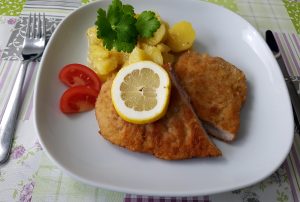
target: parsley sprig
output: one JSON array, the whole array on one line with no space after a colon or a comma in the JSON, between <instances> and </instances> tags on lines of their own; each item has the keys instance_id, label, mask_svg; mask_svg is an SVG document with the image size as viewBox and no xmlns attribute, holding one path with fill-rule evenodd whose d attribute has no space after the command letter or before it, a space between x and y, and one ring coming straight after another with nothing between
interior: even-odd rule
<instances>
[{"instance_id":1,"label":"parsley sprig","mask_svg":"<svg viewBox=\"0 0 300 202\"><path fill-rule=\"evenodd\" d=\"M97 21L94 23L97 27L97 37L103 40L103 46L109 50L114 48L118 51L131 52L134 48L137 43L138 37L147 38L152 37L155 32L160 26L160 22L152 11L143 11L136 19L136 15L134 12L134 8L130 5L123 5L120 0L113 0L109 7L107 12L101 8L98 9Z\"/></svg>"}]
</instances>

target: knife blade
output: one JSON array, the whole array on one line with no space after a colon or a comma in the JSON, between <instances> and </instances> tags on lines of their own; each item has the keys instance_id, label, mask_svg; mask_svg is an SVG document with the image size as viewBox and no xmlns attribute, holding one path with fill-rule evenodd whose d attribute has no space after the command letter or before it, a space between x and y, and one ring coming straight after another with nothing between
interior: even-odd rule
<instances>
[{"instance_id":1,"label":"knife blade","mask_svg":"<svg viewBox=\"0 0 300 202\"><path fill-rule=\"evenodd\" d=\"M266 41L269 47L272 51L275 57L280 68L286 83L288 91L290 96L291 102L293 107L294 117L296 124L296 125L299 130L300 112L300 97L297 92L297 90L294 85L292 80L288 72L281 53L278 47L278 45L272 32L273 31L267 30L266 33Z\"/></svg>"}]
</instances>

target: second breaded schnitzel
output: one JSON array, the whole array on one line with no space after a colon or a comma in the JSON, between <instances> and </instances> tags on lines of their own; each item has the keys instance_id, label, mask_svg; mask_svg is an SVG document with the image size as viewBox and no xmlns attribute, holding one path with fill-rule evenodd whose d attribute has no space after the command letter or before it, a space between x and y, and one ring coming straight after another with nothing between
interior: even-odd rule
<instances>
[{"instance_id":1,"label":"second breaded schnitzel","mask_svg":"<svg viewBox=\"0 0 300 202\"><path fill-rule=\"evenodd\" d=\"M113 106L110 94L113 78L109 78L103 85L100 93L96 102L96 116L100 129L100 134L106 139L112 143L122 147L124 147L132 151L148 153L152 154L159 158L168 160L185 159L195 157L207 157L220 156L221 152L208 137L204 129L198 123L187 105L182 100L175 88L172 89L170 103L166 115L157 121L152 123L139 125L127 122L118 115Z\"/></svg>"},{"instance_id":2,"label":"second breaded schnitzel","mask_svg":"<svg viewBox=\"0 0 300 202\"><path fill-rule=\"evenodd\" d=\"M235 139L240 125L240 111L246 99L247 89L246 78L243 72L233 65L219 57L212 57L206 54L201 54L191 51L187 51L179 57L175 65L175 70L181 84L191 98L192 104L208 132L222 140L231 141Z\"/></svg>"}]
</instances>

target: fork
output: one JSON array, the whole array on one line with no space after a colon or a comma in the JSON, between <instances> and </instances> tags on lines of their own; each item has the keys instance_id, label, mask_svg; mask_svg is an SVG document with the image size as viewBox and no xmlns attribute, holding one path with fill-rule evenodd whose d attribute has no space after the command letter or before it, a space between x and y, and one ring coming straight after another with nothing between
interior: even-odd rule
<instances>
[{"instance_id":1,"label":"fork","mask_svg":"<svg viewBox=\"0 0 300 202\"><path fill-rule=\"evenodd\" d=\"M12 144L18 115L22 102L22 90L26 74L26 71L29 63L41 56L45 48L46 44L46 33L45 18L45 14L43 14L43 20L41 20L41 16L39 12L38 17L35 13L32 17L31 13L30 13L27 25L26 35L24 41L23 45L22 54L23 59L22 64L18 72L14 85L1 121L0 126L0 164L5 163L8 159Z\"/></svg>"}]
</instances>

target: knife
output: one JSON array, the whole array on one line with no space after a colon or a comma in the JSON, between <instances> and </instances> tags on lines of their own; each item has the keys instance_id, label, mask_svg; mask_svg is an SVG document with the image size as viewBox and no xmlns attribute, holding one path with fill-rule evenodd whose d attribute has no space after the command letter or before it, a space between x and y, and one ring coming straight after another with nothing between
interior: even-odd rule
<instances>
[{"instance_id":1,"label":"knife","mask_svg":"<svg viewBox=\"0 0 300 202\"><path fill-rule=\"evenodd\" d=\"M291 78L288 72L282 56L279 50L277 43L273 34L272 31L268 30L266 32L266 41L269 47L272 51L278 63L286 83L287 87L290 97L293 108L295 122L298 129L299 129L300 113L300 98L295 87Z\"/></svg>"}]
</instances>

